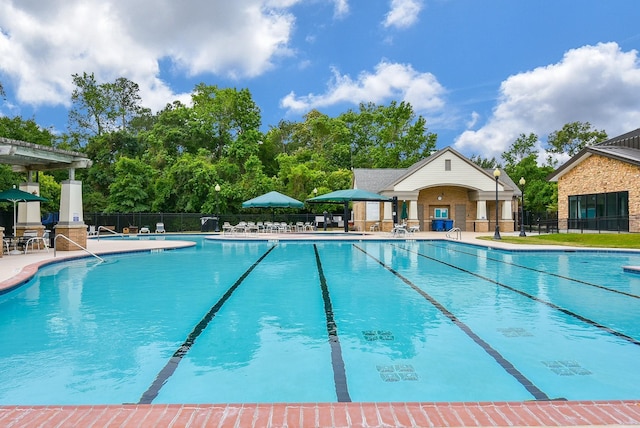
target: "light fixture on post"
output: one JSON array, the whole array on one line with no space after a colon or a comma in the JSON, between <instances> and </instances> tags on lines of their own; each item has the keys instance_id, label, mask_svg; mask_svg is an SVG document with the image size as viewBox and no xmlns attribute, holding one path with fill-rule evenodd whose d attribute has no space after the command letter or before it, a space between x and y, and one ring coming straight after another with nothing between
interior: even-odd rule
<instances>
[{"instance_id":1,"label":"light fixture on post","mask_svg":"<svg viewBox=\"0 0 640 428\"><path fill-rule=\"evenodd\" d=\"M526 180L522 176L519 181L519 183L521 187L521 202L520 206L521 212L521 227L519 236L522 237L526 237L525 229L524 224L524 187L526 183Z\"/></svg>"},{"instance_id":2,"label":"light fixture on post","mask_svg":"<svg viewBox=\"0 0 640 428\"><path fill-rule=\"evenodd\" d=\"M220 186L217 182L214 188L214 189L216 193L216 217L217 217L215 225L215 232L219 232L220 231L219 226L220 220L219 199L219 195L221 188Z\"/></svg>"},{"instance_id":3,"label":"light fixture on post","mask_svg":"<svg viewBox=\"0 0 640 428\"><path fill-rule=\"evenodd\" d=\"M501 239L499 227L499 211L498 188L498 181L501 174L500 170L496 167L496 168L493 173L494 177L495 177L496 187L496 222L495 231L493 239L495 240L499 240Z\"/></svg>"}]
</instances>

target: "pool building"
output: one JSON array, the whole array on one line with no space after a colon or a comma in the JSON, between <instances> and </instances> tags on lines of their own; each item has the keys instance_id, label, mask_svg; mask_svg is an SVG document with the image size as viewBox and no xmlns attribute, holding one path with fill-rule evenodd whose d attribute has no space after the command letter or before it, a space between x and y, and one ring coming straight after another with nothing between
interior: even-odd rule
<instances>
[{"instance_id":1,"label":"pool building","mask_svg":"<svg viewBox=\"0 0 640 428\"><path fill-rule=\"evenodd\" d=\"M384 196L397 198L400 212L396 212L395 218L400 222L404 220L410 226L418 226L421 231L439 231L440 221L446 220L444 230L448 230L447 226L457 227L462 231L487 232L495 229L497 217L501 232L514 232L519 206L519 199L522 194L519 188L504 170L484 169L450 147L447 147L405 169L354 169L353 187L380 194ZM384 231L390 231L394 225L393 202L353 202L353 218L356 228L366 231L377 228Z\"/></svg>"}]
</instances>

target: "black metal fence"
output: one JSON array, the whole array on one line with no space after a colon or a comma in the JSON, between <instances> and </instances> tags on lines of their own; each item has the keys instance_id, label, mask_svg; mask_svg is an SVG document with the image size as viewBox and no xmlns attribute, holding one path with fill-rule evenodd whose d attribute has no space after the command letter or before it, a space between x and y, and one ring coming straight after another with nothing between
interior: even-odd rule
<instances>
[{"instance_id":1,"label":"black metal fence","mask_svg":"<svg viewBox=\"0 0 640 428\"><path fill-rule=\"evenodd\" d=\"M316 216L323 214L307 213L282 213L266 210L261 213L221 214L219 218L215 214L205 213L113 213L109 214L99 213L85 213L84 222L88 225L112 227L118 232L122 232L123 228L140 227L147 227L153 232L157 223L163 223L166 232L188 232L213 231L217 221L219 229L225 221L233 225L243 221L274 221L291 223L302 222L315 222ZM343 213L336 213L337 216Z\"/></svg>"},{"instance_id":2,"label":"black metal fence","mask_svg":"<svg viewBox=\"0 0 640 428\"><path fill-rule=\"evenodd\" d=\"M623 233L630 232L636 232L640 231L640 216L637 215L633 216L616 216L596 217L581 219L563 219L560 223L561 228L573 233L612 232Z\"/></svg>"},{"instance_id":3,"label":"black metal fence","mask_svg":"<svg viewBox=\"0 0 640 428\"><path fill-rule=\"evenodd\" d=\"M524 211L524 228L526 232L535 233L557 233L559 232L557 212L544 212L540 213L528 211ZM521 229L522 216L518 213L515 224L516 231Z\"/></svg>"}]
</instances>

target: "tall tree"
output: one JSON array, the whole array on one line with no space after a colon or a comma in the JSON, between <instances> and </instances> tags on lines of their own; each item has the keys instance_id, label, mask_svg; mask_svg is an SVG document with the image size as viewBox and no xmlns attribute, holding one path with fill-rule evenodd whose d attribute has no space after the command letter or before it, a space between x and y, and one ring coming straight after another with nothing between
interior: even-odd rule
<instances>
[{"instance_id":1,"label":"tall tree","mask_svg":"<svg viewBox=\"0 0 640 428\"><path fill-rule=\"evenodd\" d=\"M96 80L93 72L89 74L85 72L81 75L73 73L72 78L75 88L71 95L71 100L73 105L69 112L69 123L75 134L80 139L85 141L91 136L95 135L99 136L103 134L107 128L107 114L109 110L109 101L104 92Z\"/></svg>"},{"instance_id":2,"label":"tall tree","mask_svg":"<svg viewBox=\"0 0 640 428\"><path fill-rule=\"evenodd\" d=\"M110 121L116 125L116 129L123 130L129 130L131 121L144 110L141 106L141 98L139 94L139 88L138 84L123 77L118 77L115 82L102 85L104 91L106 96L109 100L110 108L108 115Z\"/></svg>"},{"instance_id":3,"label":"tall tree","mask_svg":"<svg viewBox=\"0 0 640 428\"><path fill-rule=\"evenodd\" d=\"M501 167L501 166L497 159L493 156L491 159L483 157L480 155L474 154L469 158L471 162L475 163L475 164L484 169L493 169L497 167Z\"/></svg>"},{"instance_id":4,"label":"tall tree","mask_svg":"<svg viewBox=\"0 0 640 428\"><path fill-rule=\"evenodd\" d=\"M123 156L118 159L115 166L115 178L109 187L109 194L107 212L120 212L124 213L135 212L149 212L153 198L151 193L155 172L150 166L137 159L133 159Z\"/></svg>"},{"instance_id":5,"label":"tall tree","mask_svg":"<svg viewBox=\"0 0 640 428\"><path fill-rule=\"evenodd\" d=\"M427 131L426 120L421 116L416 116L411 105L405 102L398 103L394 101L387 106L379 106L371 103L367 104L361 104L358 112L350 111L340 116L350 130L353 158L353 167L394 168L400 168L407 167L425 157L430 155L431 151L435 150L437 135Z\"/></svg>"},{"instance_id":6,"label":"tall tree","mask_svg":"<svg viewBox=\"0 0 640 428\"><path fill-rule=\"evenodd\" d=\"M572 122L564 125L561 130L552 132L548 138L548 152L556 154L566 154L571 157L576 154L585 147L593 145L604 141L608 138L606 132L602 130L593 129L589 122Z\"/></svg>"},{"instance_id":7,"label":"tall tree","mask_svg":"<svg viewBox=\"0 0 640 428\"><path fill-rule=\"evenodd\" d=\"M224 156L229 156L241 165L253 154L257 154L261 134L259 130L261 123L260 110L253 100L251 94L247 89L237 90L233 88L220 88L211 85L199 84L192 95L193 106L189 120L189 126L193 132L192 137L193 146L190 151L206 148L218 159Z\"/></svg>"},{"instance_id":8,"label":"tall tree","mask_svg":"<svg viewBox=\"0 0 640 428\"><path fill-rule=\"evenodd\" d=\"M140 105L139 88L137 84L125 78L118 78L114 83L98 83L93 73L88 74L85 72L81 75L77 74L71 75L75 86L71 96L72 106L69 112L69 124L75 137L82 143L87 141L91 136L100 136L107 132L118 131L129 131L131 123L135 117L149 111Z\"/></svg>"},{"instance_id":9,"label":"tall tree","mask_svg":"<svg viewBox=\"0 0 640 428\"><path fill-rule=\"evenodd\" d=\"M531 133L528 135L522 134L515 140L507 151L503 152L502 157L505 162L505 171L511 176L513 171L519 163L526 159L530 158L537 159L537 152L536 147L538 143L538 135Z\"/></svg>"},{"instance_id":10,"label":"tall tree","mask_svg":"<svg viewBox=\"0 0 640 428\"><path fill-rule=\"evenodd\" d=\"M549 166L540 166L538 163L538 135L531 133L528 135L522 134L515 140L507 151L503 153L502 157L505 161L505 171L514 182L518 183L521 177L526 180L525 191L525 206L527 210L540 213L549 210L554 203L554 190L557 184L546 181L546 177L553 171L553 167Z\"/></svg>"}]
</instances>

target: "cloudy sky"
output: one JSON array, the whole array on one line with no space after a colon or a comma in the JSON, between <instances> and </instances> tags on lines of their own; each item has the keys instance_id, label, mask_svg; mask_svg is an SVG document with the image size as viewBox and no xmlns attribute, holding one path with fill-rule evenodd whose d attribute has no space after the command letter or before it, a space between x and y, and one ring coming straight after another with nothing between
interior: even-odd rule
<instances>
[{"instance_id":1,"label":"cloudy sky","mask_svg":"<svg viewBox=\"0 0 640 428\"><path fill-rule=\"evenodd\" d=\"M263 114L263 131L283 120L298 120L312 108L334 116L365 102L384 103L407 100L426 118L429 130L438 134L438 148L451 146L467 155L498 156L522 133L537 133L544 141L549 133L572 121L589 122L612 137L640 127L640 2L634 0L187 0L0 0L0 79L8 95L0 104L0 115L33 118L42 126L65 132L74 73L93 72L100 82L111 82L123 76L139 84L144 105L156 110L177 99L187 102L196 83L249 89Z\"/></svg>"}]
</instances>

